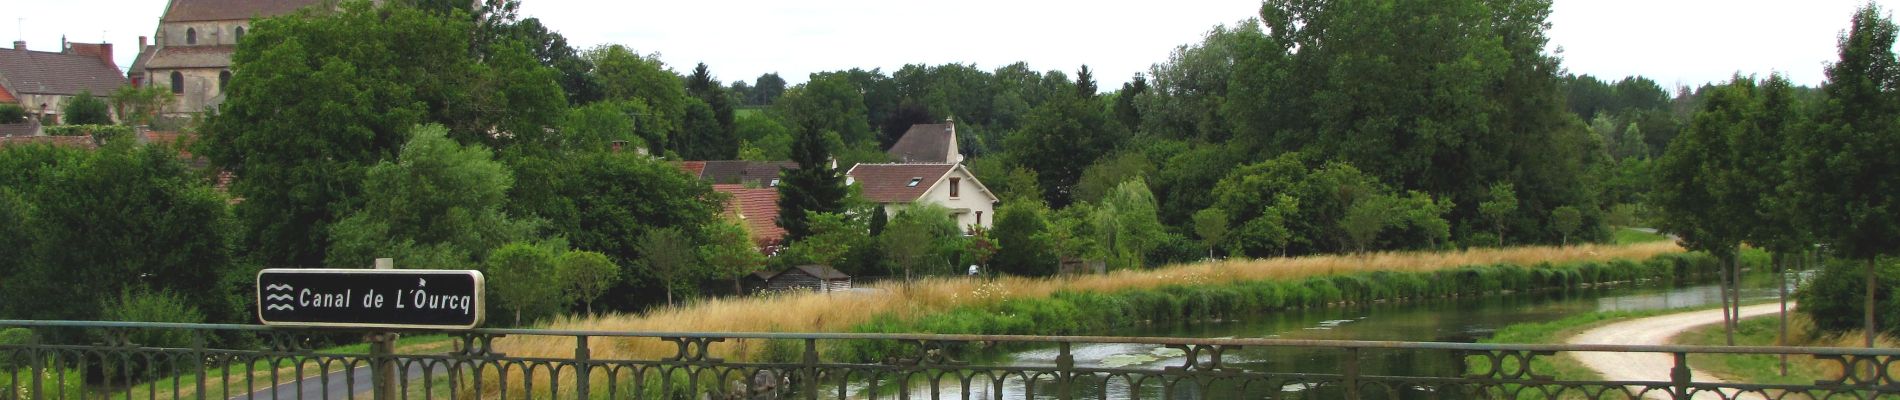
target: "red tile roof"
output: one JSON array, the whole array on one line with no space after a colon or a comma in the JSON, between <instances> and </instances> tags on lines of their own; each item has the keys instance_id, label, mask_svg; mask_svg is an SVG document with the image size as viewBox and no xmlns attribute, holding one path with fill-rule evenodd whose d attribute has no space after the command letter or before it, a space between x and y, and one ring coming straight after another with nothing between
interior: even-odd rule
<instances>
[{"instance_id":1,"label":"red tile roof","mask_svg":"<svg viewBox=\"0 0 1900 400\"><path fill-rule=\"evenodd\" d=\"M771 246L783 240L787 232L775 223L778 212L778 191L774 188L751 188L738 184L717 184L712 186L715 191L729 194L730 198L724 209L725 214L743 220L755 243L763 247Z\"/></svg>"},{"instance_id":2,"label":"red tile roof","mask_svg":"<svg viewBox=\"0 0 1900 400\"><path fill-rule=\"evenodd\" d=\"M326 3L330 0L172 0L162 18L164 22L210 21L225 20L247 20L256 17L266 17L286 14L311 5Z\"/></svg>"},{"instance_id":3,"label":"red tile roof","mask_svg":"<svg viewBox=\"0 0 1900 400\"><path fill-rule=\"evenodd\" d=\"M20 100L13 95L6 89L4 84L0 84L0 103L9 104L17 104Z\"/></svg>"},{"instance_id":4,"label":"red tile roof","mask_svg":"<svg viewBox=\"0 0 1900 400\"><path fill-rule=\"evenodd\" d=\"M880 203L906 203L916 201L947 174L955 168L957 164L858 164L846 173L861 189L861 193L865 199Z\"/></svg>"},{"instance_id":5,"label":"red tile roof","mask_svg":"<svg viewBox=\"0 0 1900 400\"><path fill-rule=\"evenodd\" d=\"M706 163L705 161L683 161L676 165L677 167L690 176L696 178L700 177Z\"/></svg>"},{"instance_id":6,"label":"red tile roof","mask_svg":"<svg viewBox=\"0 0 1900 400\"><path fill-rule=\"evenodd\" d=\"M29 94L72 95L87 91L97 96L106 96L128 83L125 75L114 66L93 55L85 55L15 49L0 49L0 76L5 78L0 84L15 96ZM54 104L48 107L58 107Z\"/></svg>"}]
</instances>

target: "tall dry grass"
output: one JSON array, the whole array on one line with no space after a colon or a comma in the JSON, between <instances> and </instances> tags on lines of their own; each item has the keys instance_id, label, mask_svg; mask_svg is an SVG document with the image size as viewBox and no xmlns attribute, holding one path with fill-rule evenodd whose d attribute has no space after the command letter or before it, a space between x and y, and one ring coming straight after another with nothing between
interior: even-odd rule
<instances>
[{"instance_id":1,"label":"tall dry grass","mask_svg":"<svg viewBox=\"0 0 1900 400\"><path fill-rule=\"evenodd\" d=\"M960 277L942 277L870 286L875 291L831 294L807 293L712 299L678 307L663 308L640 314L621 314L559 319L546 327L552 329L657 332L843 332L881 313L892 313L907 320L964 306L998 302L1010 299L1046 297L1060 290L1108 292L1176 285L1220 284L1244 281L1289 280L1325 275L1374 271L1427 272L1472 265L1509 264L1526 266L1620 259L1639 260L1684 250L1670 242L1625 245L1586 245L1559 247L1527 247L1436 252L1400 252L1357 255L1325 255L1289 258L1230 260L1168 266L1150 270L1123 270L1107 274L1059 278L1006 277L991 279ZM652 339L595 339L589 344L595 359L649 359L674 355L677 345ZM498 341L497 347L511 356L564 357L573 355L574 338L515 336ZM714 347L714 356L741 360L763 346L741 344Z\"/></svg>"}]
</instances>

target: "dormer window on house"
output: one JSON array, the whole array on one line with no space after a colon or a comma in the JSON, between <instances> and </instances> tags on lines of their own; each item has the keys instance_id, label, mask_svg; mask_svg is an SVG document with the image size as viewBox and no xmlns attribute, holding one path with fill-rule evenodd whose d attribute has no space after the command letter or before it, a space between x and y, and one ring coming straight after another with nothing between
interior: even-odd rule
<instances>
[{"instance_id":1,"label":"dormer window on house","mask_svg":"<svg viewBox=\"0 0 1900 400\"><path fill-rule=\"evenodd\" d=\"M921 183L922 177L913 177L908 183L905 187L917 187Z\"/></svg>"},{"instance_id":2,"label":"dormer window on house","mask_svg":"<svg viewBox=\"0 0 1900 400\"><path fill-rule=\"evenodd\" d=\"M193 45L197 44L197 33L195 28L188 28L186 34L186 41L188 45Z\"/></svg>"},{"instance_id":3,"label":"dormer window on house","mask_svg":"<svg viewBox=\"0 0 1900 400\"><path fill-rule=\"evenodd\" d=\"M778 187L780 180L776 178L773 179L769 181L769 187Z\"/></svg>"},{"instance_id":4,"label":"dormer window on house","mask_svg":"<svg viewBox=\"0 0 1900 400\"><path fill-rule=\"evenodd\" d=\"M948 190L950 198L956 198L960 197L960 178L952 177L954 178L949 178L949 183L950 185Z\"/></svg>"}]
</instances>

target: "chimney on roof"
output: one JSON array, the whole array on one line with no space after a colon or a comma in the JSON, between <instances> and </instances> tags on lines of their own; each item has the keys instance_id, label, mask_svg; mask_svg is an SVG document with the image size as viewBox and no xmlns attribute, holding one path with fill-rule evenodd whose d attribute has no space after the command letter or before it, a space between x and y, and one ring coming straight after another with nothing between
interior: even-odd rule
<instances>
[{"instance_id":1,"label":"chimney on roof","mask_svg":"<svg viewBox=\"0 0 1900 400\"><path fill-rule=\"evenodd\" d=\"M13 50L24 51L26 50L26 42L23 40L17 40L13 42Z\"/></svg>"},{"instance_id":2,"label":"chimney on roof","mask_svg":"<svg viewBox=\"0 0 1900 400\"><path fill-rule=\"evenodd\" d=\"M139 45L138 46L137 51L142 52L148 45L148 38L145 36L139 36L138 40Z\"/></svg>"}]
</instances>

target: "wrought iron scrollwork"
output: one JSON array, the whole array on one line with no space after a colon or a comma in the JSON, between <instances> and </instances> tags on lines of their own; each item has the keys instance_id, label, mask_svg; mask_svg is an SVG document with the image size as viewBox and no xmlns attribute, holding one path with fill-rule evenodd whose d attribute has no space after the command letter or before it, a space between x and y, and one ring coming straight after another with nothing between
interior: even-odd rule
<instances>
[{"instance_id":1,"label":"wrought iron scrollwork","mask_svg":"<svg viewBox=\"0 0 1900 400\"><path fill-rule=\"evenodd\" d=\"M1243 346L1214 345L1169 345L1165 347L1185 351L1185 359L1182 365L1166 367L1165 370L1172 372L1185 371L1222 371L1230 369L1223 364L1223 353L1229 350L1238 350ZM1207 362L1200 361L1202 354L1207 356Z\"/></svg>"},{"instance_id":2,"label":"wrought iron scrollwork","mask_svg":"<svg viewBox=\"0 0 1900 400\"><path fill-rule=\"evenodd\" d=\"M712 343L724 342L725 338L707 337L663 337L662 340L677 344L677 350L675 355L662 359L662 361L675 362L695 362L718 363L723 362L723 359L710 357L710 347Z\"/></svg>"},{"instance_id":3,"label":"wrought iron scrollwork","mask_svg":"<svg viewBox=\"0 0 1900 400\"><path fill-rule=\"evenodd\" d=\"M449 354L453 356L484 359L493 359L505 357L504 353L495 351L494 340L506 336L498 334L476 334L470 333L458 335L455 350Z\"/></svg>"},{"instance_id":4,"label":"wrought iron scrollwork","mask_svg":"<svg viewBox=\"0 0 1900 400\"><path fill-rule=\"evenodd\" d=\"M1467 362L1473 357L1481 357L1479 364L1487 367L1480 373L1472 373L1467 369L1465 378L1497 381L1519 381L1546 382L1555 380L1554 376L1538 374L1533 370L1533 362L1537 357L1552 356L1557 353L1550 351L1507 350L1498 350L1494 351L1483 351L1463 352L1459 360Z\"/></svg>"},{"instance_id":5,"label":"wrought iron scrollwork","mask_svg":"<svg viewBox=\"0 0 1900 400\"><path fill-rule=\"evenodd\" d=\"M1895 364L1900 362L1900 357L1859 355L1814 355L1815 359L1833 361L1842 373L1838 379L1830 380L1816 380L1815 385L1824 387L1841 386L1869 386L1885 388L1900 388L1900 380L1895 379Z\"/></svg>"},{"instance_id":6,"label":"wrought iron scrollwork","mask_svg":"<svg viewBox=\"0 0 1900 400\"><path fill-rule=\"evenodd\" d=\"M949 366L969 365L966 361L958 360L950 356L954 347L968 343L964 341L944 340L902 340L901 342L913 347L917 350L909 355L888 357L883 363L889 365L911 367Z\"/></svg>"}]
</instances>

